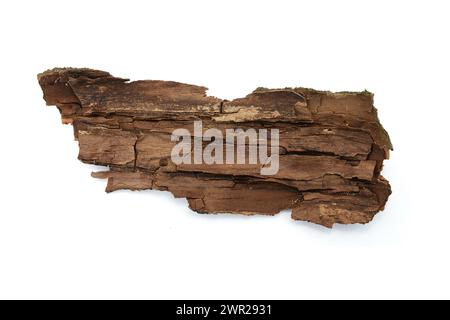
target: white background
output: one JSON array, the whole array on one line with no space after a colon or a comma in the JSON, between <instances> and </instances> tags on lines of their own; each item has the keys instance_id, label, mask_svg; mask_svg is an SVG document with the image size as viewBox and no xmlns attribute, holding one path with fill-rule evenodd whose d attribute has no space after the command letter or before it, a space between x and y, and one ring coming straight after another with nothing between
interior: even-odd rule
<instances>
[{"instance_id":1,"label":"white background","mask_svg":"<svg viewBox=\"0 0 450 320\"><path fill-rule=\"evenodd\" d=\"M450 298L449 252L450 232L448 154L449 138L450 8L447 1L145 1L2 1L0 5L1 63L0 288L0 298L280 298ZM35 75L49 68L65 66L98 68L124 78L173 80L208 86L209 94L228 99L244 96L259 86L274 87L301 86L333 90L369 90L373 92L381 121L390 134L395 149L383 172L394 190L385 209L369 225L337 226L331 230L311 224L291 220L287 211L273 217L218 215L197 215L188 209L186 201L158 191L104 193L106 181L90 178L93 167L79 163L71 126L62 126L56 107L46 107Z\"/></svg>"}]
</instances>

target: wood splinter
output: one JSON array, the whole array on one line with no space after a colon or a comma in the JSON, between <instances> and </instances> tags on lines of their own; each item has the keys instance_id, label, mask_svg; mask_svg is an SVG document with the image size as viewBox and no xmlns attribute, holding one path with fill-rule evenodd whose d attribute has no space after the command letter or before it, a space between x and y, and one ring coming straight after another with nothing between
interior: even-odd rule
<instances>
[{"instance_id":1,"label":"wood splinter","mask_svg":"<svg viewBox=\"0 0 450 320\"><path fill-rule=\"evenodd\" d=\"M107 192L123 189L137 190L152 189L169 191L176 197L186 198L192 210L202 213L229 213L274 215L282 210L292 209L292 219L308 221L330 227L335 223L348 224L370 222L378 211L383 210L391 191L389 183L380 175L384 159L388 159L392 146L388 135L379 122L372 94L366 91L334 93L302 88L271 89L259 88L245 97L228 101L205 95L208 88L169 81L134 81L113 77L107 72L82 68L56 68L39 74L38 79L47 105L56 105L61 114L63 124L73 124L75 138L79 144L79 158L82 162L106 166L109 170L92 173L94 177L107 179Z\"/></svg>"}]
</instances>

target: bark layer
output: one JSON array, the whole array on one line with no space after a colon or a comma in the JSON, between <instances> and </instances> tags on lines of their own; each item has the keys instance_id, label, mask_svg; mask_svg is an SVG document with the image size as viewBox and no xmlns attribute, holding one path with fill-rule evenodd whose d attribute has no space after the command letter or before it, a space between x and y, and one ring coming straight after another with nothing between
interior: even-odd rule
<instances>
[{"instance_id":1,"label":"bark layer","mask_svg":"<svg viewBox=\"0 0 450 320\"><path fill-rule=\"evenodd\" d=\"M93 173L94 177L107 179L107 193L119 189L142 190L147 189L168 190L176 197L186 197L191 209L201 213L275 214L285 209L292 209L292 218L317 223L331 228L334 223L367 223L384 207L391 192L390 185L380 174L384 159L388 159L392 147L388 135L379 122L371 92L349 92L335 93L302 88L269 89L259 88L245 97L230 101L207 96L205 87L167 81L130 81L112 76L107 72L88 69L56 68L37 75L47 105L56 105L61 113L63 124L73 123L75 137L79 144L79 161L106 166L109 170ZM250 129L277 128L280 134L280 157L278 174L266 176L260 174L261 164L175 164L171 159L171 151L176 143L171 141L171 134L175 129L184 128L193 133L194 120L202 120L203 130L215 128L223 132L231 128Z\"/></svg>"}]
</instances>

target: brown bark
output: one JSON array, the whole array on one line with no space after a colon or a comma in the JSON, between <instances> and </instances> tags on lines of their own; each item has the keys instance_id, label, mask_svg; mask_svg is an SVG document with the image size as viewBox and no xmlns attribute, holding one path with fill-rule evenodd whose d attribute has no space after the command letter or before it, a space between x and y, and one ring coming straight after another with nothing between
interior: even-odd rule
<instances>
[{"instance_id":1,"label":"brown bark","mask_svg":"<svg viewBox=\"0 0 450 320\"><path fill-rule=\"evenodd\" d=\"M205 87L166 81L128 81L97 70L68 68L49 70L37 76L47 105L56 105L61 113L63 123L73 123L75 137L79 143L79 161L107 166L110 170L93 173L94 177L108 179L106 192L122 189L141 190L146 189L169 190L176 197L186 197L191 209L203 213L228 212L246 214L275 214L284 209L292 209L292 218L309 221L330 227L335 223L367 223L384 207L390 192L390 185L379 173L392 148L388 135L379 122L371 93L367 92L334 93L302 88L268 89L260 88L243 98L229 101L207 96ZM193 120L203 120L203 129L216 128L224 132L230 128L277 128L280 133L280 168L277 174L270 176L261 175L259 164L174 164L170 156L172 148L176 143L170 140L172 131L183 127L194 133Z\"/></svg>"}]
</instances>

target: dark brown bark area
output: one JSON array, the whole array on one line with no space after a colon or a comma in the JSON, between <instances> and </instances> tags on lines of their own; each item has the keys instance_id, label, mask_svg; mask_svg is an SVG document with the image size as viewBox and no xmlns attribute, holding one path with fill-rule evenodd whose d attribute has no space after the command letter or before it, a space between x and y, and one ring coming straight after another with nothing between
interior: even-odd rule
<instances>
[{"instance_id":1,"label":"dark brown bark area","mask_svg":"<svg viewBox=\"0 0 450 320\"><path fill-rule=\"evenodd\" d=\"M83 162L107 166L110 170L93 173L93 177L108 178L106 192L122 189L140 190L147 189L168 190L176 197L187 198L190 208L198 212L209 213L229 212L233 213L273 215L285 209L292 209L292 218L316 223L329 227L336 223L368 223L384 206L391 191L389 183L380 175L383 163L392 148L388 135L379 122L371 93L367 92L334 93L302 88L268 89L259 88L246 97L229 101L207 96L205 87L166 81L128 81L98 70L66 68L49 70L37 76L47 105L56 105L61 113L63 123L72 123L80 149L78 158ZM231 128L277 128L280 133L280 169L275 176L260 175L260 165L194 164L174 165L169 154L175 144L170 138L173 129L185 128L194 133L193 120L203 120L203 129L216 128L222 131Z\"/></svg>"}]
</instances>

